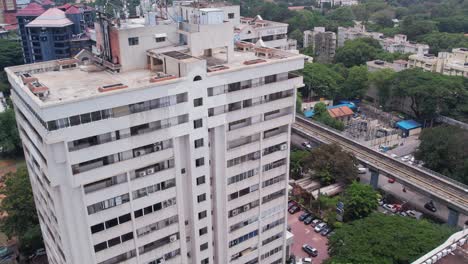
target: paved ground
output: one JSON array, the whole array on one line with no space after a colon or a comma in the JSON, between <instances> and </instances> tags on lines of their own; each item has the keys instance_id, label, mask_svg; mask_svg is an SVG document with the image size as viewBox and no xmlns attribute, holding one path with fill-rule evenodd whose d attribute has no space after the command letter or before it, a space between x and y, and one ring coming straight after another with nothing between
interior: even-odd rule
<instances>
[{"instance_id":1,"label":"paved ground","mask_svg":"<svg viewBox=\"0 0 468 264\"><path fill-rule=\"evenodd\" d=\"M294 235L294 242L292 246L291 252L296 256L296 260L308 256L302 249L302 244L308 244L313 247L317 249L319 253L317 257L313 258L313 263L316 264L322 263L324 260L328 258L328 249L327 245L328 239L320 234L316 233L310 225L305 225L297 219L302 212L302 211L293 215L289 214L288 217L288 223L291 228L291 231Z\"/></svg>"}]
</instances>

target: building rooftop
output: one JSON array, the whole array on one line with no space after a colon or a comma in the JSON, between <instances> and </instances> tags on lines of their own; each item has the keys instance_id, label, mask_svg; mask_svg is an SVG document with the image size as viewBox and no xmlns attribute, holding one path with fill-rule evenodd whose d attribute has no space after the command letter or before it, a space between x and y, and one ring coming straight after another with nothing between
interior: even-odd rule
<instances>
[{"instance_id":1,"label":"building rooftop","mask_svg":"<svg viewBox=\"0 0 468 264\"><path fill-rule=\"evenodd\" d=\"M68 19L63 11L57 8L50 8L38 17L36 18L31 22L26 25L26 27L63 27L74 24L73 23L73 22Z\"/></svg>"},{"instance_id":2,"label":"building rooftop","mask_svg":"<svg viewBox=\"0 0 468 264\"><path fill-rule=\"evenodd\" d=\"M34 2L32 2L29 4L24 8L19 10L16 15L19 16L38 16L45 12L45 9L40 5Z\"/></svg>"},{"instance_id":3,"label":"building rooftop","mask_svg":"<svg viewBox=\"0 0 468 264\"><path fill-rule=\"evenodd\" d=\"M11 67L5 70L15 72L18 81L31 97L36 97L27 82L38 83L43 87L48 88L48 95L36 101L41 106L45 106L86 99L92 97L127 91L131 89L137 89L159 85L165 85L182 80L185 76L176 76L147 69L136 69L118 73L112 73L104 70L104 66L93 64L84 65L76 59L69 59L44 62ZM249 67L254 67L258 64L279 63L284 59L303 57L299 54L295 54L280 50L267 48L258 48L246 51L234 51L230 61L226 62L222 54L215 54L211 57L194 57L187 53L179 47L173 47L172 52L169 47L161 50L157 49L148 50L146 54L159 52L157 56L166 56L177 60L182 63L206 60L208 76L214 75Z\"/></svg>"},{"instance_id":4,"label":"building rooftop","mask_svg":"<svg viewBox=\"0 0 468 264\"><path fill-rule=\"evenodd\" d=\"M413 120L404 120L396 123L396 124L400 129L409 130L421 127L421 124Z\"/></svg>"},{"instance_id":5,"label":"building rooftop","mask_svg":"<svg viewBox=\"0 0 468 264\"><path fill-rule=\"evenodd\" d=\"M334 118L343 117L349 116L354 114L354 112L347 106L341 106L337 107L332 107L327 108L328 113L329 111L330 116Z\"/></svg>"}]
</instances>

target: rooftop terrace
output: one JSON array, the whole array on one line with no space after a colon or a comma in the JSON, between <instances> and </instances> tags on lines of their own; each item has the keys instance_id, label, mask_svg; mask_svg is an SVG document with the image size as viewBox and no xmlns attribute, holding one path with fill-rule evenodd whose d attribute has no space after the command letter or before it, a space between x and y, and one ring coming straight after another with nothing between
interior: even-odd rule
<instances>
[{"instance_id":1,"label":"rooftop terrace","mask_svg":"<svg viewBox=\"0 0 468 264\"><path fill-rule=\"evenodd\" d=\"M66 102L82 100L93 97L106 95L130 90L169 84L183 80L184 76L172 75L158 70L138 69L121 72L113 72L106 70L104 66L96 63L84 63L76 59L68 59L45 62L12 67L6 69L10 74L14 72L15 82L31 96L36 98L36 102L41 106L47 106ZM261 47L255 47L250 44L246 44L234 52L228 63L224 53L214 54L209 57L193 57L184 50L176 48L172 51L163 48L161 53L157 53L157 48L147 51L148 56L166 56L183 63L189 63L206 59L207 72L208 76L237 70L249 67L255 67L259 64L279 63L290 58L295 60L303 56L279 50ZM41 88L46 87L47 91L41 90L39 95L35 90L31 89L37 83L41 84Z\"/></svg>"}]
</instances>

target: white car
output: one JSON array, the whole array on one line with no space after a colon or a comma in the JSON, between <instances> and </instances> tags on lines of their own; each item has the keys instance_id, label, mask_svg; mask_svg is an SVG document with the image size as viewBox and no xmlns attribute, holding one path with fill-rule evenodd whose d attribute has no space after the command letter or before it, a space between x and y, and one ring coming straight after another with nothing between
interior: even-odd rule
<instances>
[{"instance_id":1,"label":"white car","mask_svg":"<svg viewBox=\"0 0 468 264\"><path fill-rule=\"evenodd\" d=\"M403 157L402 156L401 161L406 162L410 160L410 156L408 155Z\"/></svg>"},{"instance_id":2,"label":"white car","mask_svg":"<svg viewBox=\"0 0 468 264\"><path fill-rule=\"evenodd\" d=\"M396 207L392 204L383 204L382 207L387 210L393 213L395 213L397 211Z\"/></svg>"},{"instance_id":3,"label":"white car","mask_svg":"<svg viewBox=\"0 0 468 264\"><path fill-rule=\"evenodd\" d=\"M398 155L397 155L393 153L390 155L392 158L396 158L394 159L398 158Z\"/></svg>"},{"instance_id":4,"label":"white car","mask_svg":"<svg viewBox=\"0 0 468 264\"><path fill-rule=\"evenodd\" d=\"M302 260L302 264L312 264L312 259L310 258L303 258Z\"/></svg>"},{"instance_id":5,"label":"white car","mask_svg":"<svg viewBox=\"0 0 468 264\"><path fill-rule=\"evenodd\" d=\"M314 227L315 232L317 232L317 233L322 231L323 228L326 227L326 223L323 222Z\"/></svg>"}]
</instances>

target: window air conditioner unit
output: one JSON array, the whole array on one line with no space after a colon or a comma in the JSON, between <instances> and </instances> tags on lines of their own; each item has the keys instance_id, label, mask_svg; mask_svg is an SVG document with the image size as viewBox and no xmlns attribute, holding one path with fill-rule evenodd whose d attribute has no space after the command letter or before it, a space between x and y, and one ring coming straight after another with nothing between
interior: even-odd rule
<instances>
[{"instance_id":1,"label":"window air conditioner unit","mask_svg":"<svg viewBox=\"0 0 468 264\"><path fill-rule=\"evenodd\" d=\"M154 147L155 151L159 151L162 150L162 143L160 142L156 143L155 142Z\"/></svg>"},{"instance_id":2,"label":"window air conditioner unit","mask_svg":"<svg viewBox=\"0 0 468 264\"><path fill-rule=\"evenodd\" d=\"M138 171L138 176L141 177L143 177L147 175L146 171L140 171L139 173Z\"/></svg>"},{"instance_id":3,"label":"window air conditioner unit","mask_svg":"<svg viewBox=\"0 0 468 264\"><path fill-rule=\"evenodd\" d=\"M255 152L253 156L254 161L255 160L260 158L260 152Z\"/></svg>"},{"instance_id":4,"label":"window air conditioner unit","mask_svg":"<svg viewBox=\"0 0 468 264\"><path fill-rule=\"evenodd\" d=\"M146 172L148 175L151 174L155 173L155 169L154 168L150 168L146 170Z\"/></svg>"},{"instance_id":5,"label":"window air conditioner unit","mask_svg":"<svg viewBox=\"0 0 468 264\"><path fill-rule=\"evenodd\" d=\"M287 150L287 144L282 144L280 147L281 150Z\"/></svg>"},{"instance_id":6,"label":"window air conditioner unit","mask_svg":"<svg viewBox=\"0 0 468 264\"><path fill-rule=\"evenodd\" d=\"M147 154L146 153L145 150L141 149L143 150L139 150L135 151L135 156L138 156L136 157L143 155Z\"/></svg>"},{"instance_id":7,"label":"window air conditioner unit","mask_svg":"<svg viewBox=\"0 0 468 264\"><path fill-rule=\"evenodd\" d=\"M239 212L238 211L240 210L236 209L232 211L232 216L236 216Z\"/></svg>"},{"instance_id":8,"label":"window air conditioner unit","mask_svg":"<svg viewBox=\"0 0 468 264\"><path fill-rule=\"evenodd\" d=\"M244 205L243 209L245 210L243 211L246 211L250 209L250 204L246 204L248 205Z\"/></svg>"},{"instance_id":9,"label":"window air conditioner unit","mask_svg":"<svg viewBox=\"0 0 468 264\"><path fill-rule=\"evenodd\" d=\"M171 237L170 235L170 241L171 243L176 241L177 240L177 236L176 235L172 235Z\"/></svg>"}]
</instances>

